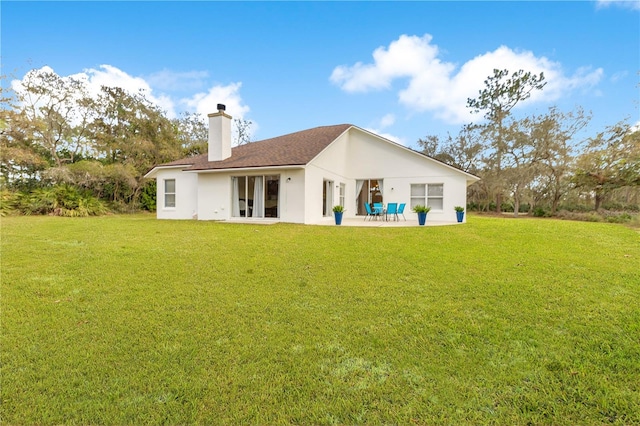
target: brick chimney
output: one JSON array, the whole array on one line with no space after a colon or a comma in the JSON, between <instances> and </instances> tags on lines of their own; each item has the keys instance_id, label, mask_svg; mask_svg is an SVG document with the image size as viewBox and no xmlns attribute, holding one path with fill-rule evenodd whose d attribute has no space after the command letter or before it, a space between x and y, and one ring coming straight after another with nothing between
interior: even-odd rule
<instances>
[{"instance_id":1,"label":"brick chimney","mask_svg":"<svg viewBox=\"0 0 640 426\"><path fill-rule=\"evenodd\" d=\"M226 107L222 104L217 105L218 112L214 113L208 114L209 122L208 151L208 161L220 161L229 158L231 155L231 127L232 117L226 114L225 111Z\"/></svg>"}]
</instances>

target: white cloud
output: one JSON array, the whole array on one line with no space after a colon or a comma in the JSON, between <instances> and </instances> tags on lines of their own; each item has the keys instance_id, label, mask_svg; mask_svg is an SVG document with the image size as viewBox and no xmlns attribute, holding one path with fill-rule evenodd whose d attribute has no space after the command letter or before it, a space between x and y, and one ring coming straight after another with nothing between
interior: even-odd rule
<instances>
[{"instance_id":1,"label":"white cloud","mask_svg":"<svg viewBox=\"0 0 640 426\"><path fill-rule=\"evenodd\" d=\"M239 93L242 83L238 82L224 86L220 85L213 86L206 92L198 93L189 98L182 99L180 103L187 106L187 109L196 113L205 121L208 114L217 111L217 104L224 104L226 108L225 112L230 115L235 119L243 119L250 110L248 106L244 104ZM252 120L250 132L253 141L253 136L256 135L259 129L259 124ZM237 139L237 129L232 125L232 138Z\"/></svg>"},{"instance_id":2,"label":"white cloud","mask_svg":"<svg viewBox=\"0 0 640 426\"><path fill-rule=\"evenodd\" d=\"M484 80L493 73L494 69L507 69L513 72L521 69L537 74L544 71L547 84L544 90L534 93L528 102L543 101L555 101L569 92L581 88L590 89L600 81L603 75L602 69L579 68L572 76L566 76L560 64L543 57L536 57L532 52L526 51L518 52L504 46L471 59L459 67L439 59L439 48L431 43L432 37L427 34L422 37L403 35L391 43L388 48L380 47L373 52L374 63L369 64L357 63L352 66L337 66L329 79L348 93L388 89L395 79L409 79L406 87L398 92L399 103L414 111L432 111L440 119L452 124L461 124L479 117L471 115L470 110L466 107L467 99L476 97L479 91L484 88Z\"/></svg>"},{"instance_id":3,"label":"white cloud","mask_svg":"<svg viewBox=\"0 0 640 426\"><path fill-rule=\"evenodd\" d=\"M85 82L90 93L97 97L102 86L113 87L119 87L132 94L143 93L147 100L164 110L169 118L176 118L175 104L171 98L164 94L155 95L152 88L144 78L132 76L114 66L103 64L98 67L98 69L89 68L80 73L68 76Z\"/></svg>"},{"instance_id":4,"label":"white cloud","mask_svg":"<svg viewBox=\"0 0 640 426\"><path fill-rule=\"evenodd\" d=\"M605 8L611 6L618 6L624 8L635 10L640 10L640 0L596 0L597 8Z\"/></svg>"},{"instance_id":5,"label":"white cloud","mask_svg":"<svg viewBox=\"0 0 640 426\"><path fill-rule=\"evenodd\" d=\"M235 118L243 118L249 112L250 108L244 104L239 93L242 83L238 82L224 86L220 85L213 86L206 92L200 92L189 98L182 99L180 102L185 105L191 110L206 117L208 113L217 112L217 104L221 103L225 105L227 114Z\"/></svg>"},{"instance_id":6,"label":"white cloud","mask_svg":"<svg viewBox=\"0 0 640 426\"><path fill-rule=\"evenodd\" d=\"M119 87L132 94L143 93L147 100L164 110L168 118L175 118L177 106L186 106L189 111L199 113L205 121L207 114L217 111L216 107L219 102L226 105L228 113L235 118L242 118L249 112L250 108L244 104L239 92L242 84L240 82L227 85L217 85L212 87L206 92L201 92L190 97L177 100L164 93L156 93L153 87L160 87L178 89L192 83L202 85L202 79L206 76L206 72L176 73L165 70L152 74L148 79L132 76L116 67L104 64L95 69L89 68L80 73L67 76L60 76L64 79L73 78L84 82L90 95L97 97L100 92L102 86ZM55 73L52 68L45 66L39 69L30 71L36 73L42 72ZM13 80L12 85L15 91L21 87L21 80ZM254 124L251 129L255 133L258 125Z\"/></svg>"},{"instance_id":7,"label":"white cloud","mask_svg":"<svg viewBox=\"0 0 640 426\"><path fill-rule=\"evenodd\" d=\"M172 102L162 96L158 97L154 96L151 92L151 88L143 79L132 77L118 69L108 65L101 65L99 70L93 69L87 69L80 73L74 74L67 76L59 76L50 66L44 66L38 69L34 69L27 72L21 80L12 80L12 86L16 92L21 92L25 83L35 77L47 74L53 74L63 81L68 82L74 80L82 82L87 94L96 100L101 92L101 86L120 87L132 94L143 92L147 99L153 103L169 111L173 111ZM50 100L45 96L39 100L39 104L45 104Z\"/></svg>"},{"instance_id":8,"label":"white cloud","mask_svg":"<svg viewBox=\"0 0 640 426\"><path fill-rule=\"evenodd\" d=\"M394 124L396 119L394 114L390 113L382 117L380 121L379 125L381 128L385 128L393 125Z\"/></svg>"},{"instance_id":9,"label":"white cloud","mask_svg":"<svg viewBox=\"0 0 640 426\"><path fill-rule=\"evenodd\" d=\"M438 47L430 44L432 37L428 34L422 37L402 35L398 40L392 42L387 49L380 47L373 52L374 64L364 64L359 62L352 66L339 66L334 69L330 78L332 82L341 85L342 89L348 92L364 92L374 89L384 89L389 88L393 79L405 77L413 77L428 71L435 74L449 74L453 65L443 64L437 59Z\"/></svg>"}]
</instances>

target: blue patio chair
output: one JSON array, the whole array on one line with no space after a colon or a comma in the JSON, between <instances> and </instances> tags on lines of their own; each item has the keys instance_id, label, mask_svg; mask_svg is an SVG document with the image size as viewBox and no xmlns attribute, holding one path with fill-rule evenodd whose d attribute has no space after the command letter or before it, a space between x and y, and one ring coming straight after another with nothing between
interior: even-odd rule
<instances>
[{"instance_id":1,"label":"blue patio chair","mask_svg":"<svg viewBox=\"0 0 640 426\"><path fill-rule=\"evenodd\" d=\"M384 207L382 203L373 203L373 206L374 212L381 216L383 213L384 215Z\"/></svg>"},{"instance_id":2,"label":"blue patio chair","mask_svg":"<svg viewBox=\"0 0 640 426\"><path fill-rule=\"evenodd\" d=\"M397 215L402 215L405 221L406 221L406 217L404 215L404 211L406 204L407 203L401 203L398 208L396 215L396 218L397 216L399 221L399 216Z\"/></svg>"},{"instance_id":3,"label":"blue patio chair","mask_svg":"<svg viewBox=\"0 0 640 426\"><path fill-rule=\"evenodd\" d=\"M397 220L397 208L398 204L396 203L388 203L385 215L385 219L388 220L388 216L391 215L393 219L393 220Z\"/></svg>"},{"instance_id":4,"label":"blue patio chair","mask_svg":"<svg viewBox=\"0 0 640 426\"><path fill-rule=\"evenodd\" d=\"M376 219L379 215L380 214L376 211L372 210L372 209L368 202L367 204L366 202L364 203L366 210L367 214L365 217L365 222L367 218L371 218L376 217Z\"/></svg>"}]
</instances>

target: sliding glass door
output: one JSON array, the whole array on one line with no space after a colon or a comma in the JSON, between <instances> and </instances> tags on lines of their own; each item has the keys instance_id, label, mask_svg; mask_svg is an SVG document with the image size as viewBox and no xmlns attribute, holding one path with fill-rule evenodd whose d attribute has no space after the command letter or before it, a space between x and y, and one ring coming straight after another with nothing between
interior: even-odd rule
<instances>
[{"instance_id":1,"label":"sliding glass door","mask_svg":"<svg viewBox=\"0 0 640 426\"><path fill-rule=\"evenodd\" d=\"M275 217L279 217L279 175L268 175L266 176L236 176L232 177L232 217L254 218Z\"/></svg>"},{"instance_id":2,"label":"sliding glass door","mask_svg":"<svg viewBox=\"0 0 640 426\"><path fill-rule=\"evenodd\" d=\"M279 217L279 189L280 187L279 182L280 180L278 175L274 175L272 176L265 176L265 194L264 213L264 217L271 218L275 218Z\"/></svg>"},{"instance_id":3,"label":"sliding glass door","mask_svg":"<svg viewBox=\"0 0 640 426\"><path fill-rule=\"evenodd\" d=\"M383 179L366 179L364 180L356 180L357 208L357 215L367 215L364 205L366 203L383 203Z\"/></svg>"},{"instance_id":4,"label":"sliding glass door","mask_svg":"<svg viewBox=\"0 0 640 426\"><path fill-rule=\"evenodd\" d=\"M323 216L327 217L332 216L333 212L333 181L327 180L323 180Z\"/></svg>"}]
</instances>

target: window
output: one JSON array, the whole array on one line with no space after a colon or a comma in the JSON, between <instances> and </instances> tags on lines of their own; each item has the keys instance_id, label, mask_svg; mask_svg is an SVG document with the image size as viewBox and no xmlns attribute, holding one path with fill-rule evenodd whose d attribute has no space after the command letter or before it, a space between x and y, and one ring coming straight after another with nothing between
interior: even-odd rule
<instances>
[{"instance_id":1,"label":"window","mask_svg":"<svg viewBox=\"0 0 640 426\"><path fill-rule=\"evenodd\" d=\"M164 182L164 208L174 208L176 205L176 196L175 192L176 187L176 183L175 179L165 179Z\"/></svg>"},{"instance_id":2,"label":"window","mask_svg":"<svg viewBox=\"0 0 640 426\"><path fill-rule=\"evenodd\" d=\"M411 209L417 205L425 205L431 207L434 211L443 210L443 184L411 184Z\"/></svg>"},{"instance_id":3,"label":"window","mask_svg":"<svg viewBox=\"0 0 640 426\"><path fill-rule=\"evenodd\" d=\"M344 183L340 183L339 194L339 205L343 207L345 206L345 198L346 186Z\"/></svg>"},{"instance_id":4,"label":"window","mask_svg":"<svg viewBox=\"0 0 640 426\"><path fill-rule=\"evenodd\" d=\"M426 205L426 190L425 192L426 186L423 184L411 184L411 201L410 205L412 209L418 205Z\"/></svg>"},{"instance_id":5,"label":"window","mask_svg":"<svg viewBox=\"0 0 640 426\"><path fill-rule=\"evenodd\" d=\"M427 184L427 206L430 206L434 210L443 210L443 184Z\"/></svg>"}]
</instances>

